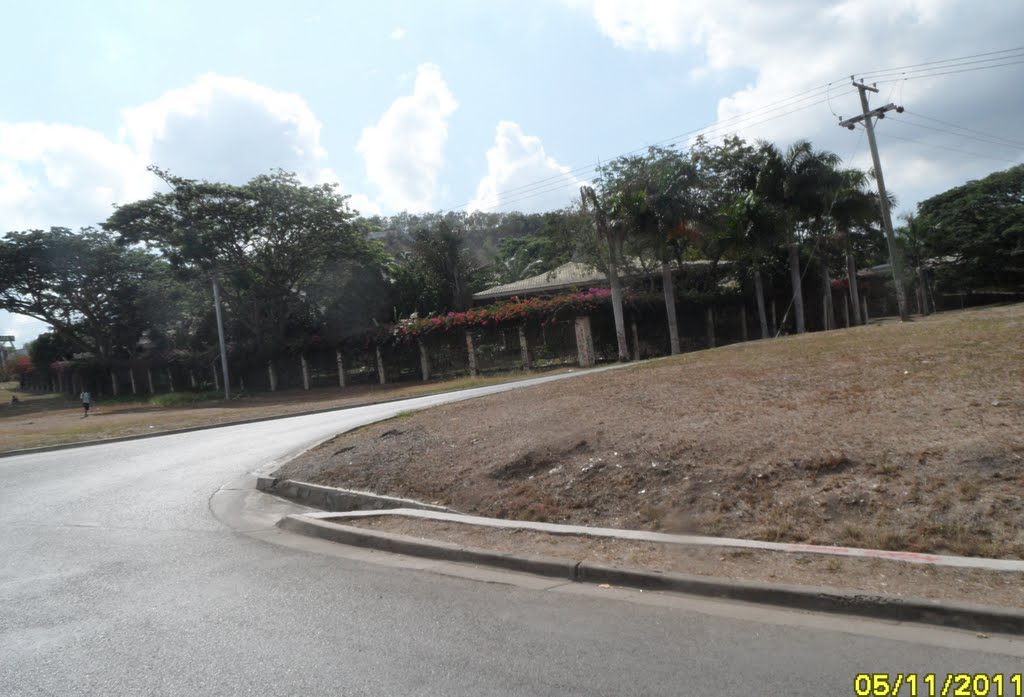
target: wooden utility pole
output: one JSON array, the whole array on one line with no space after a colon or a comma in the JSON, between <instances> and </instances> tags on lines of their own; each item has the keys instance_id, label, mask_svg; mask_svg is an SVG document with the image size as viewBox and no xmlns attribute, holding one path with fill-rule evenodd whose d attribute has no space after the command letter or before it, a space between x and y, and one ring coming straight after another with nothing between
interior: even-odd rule
<instances>
[{"instance_id":1,"label":"wooden utility pole","mask_svg":"<svg viewBox=\"0 0 1024 697\"><path fill-rule=\"evenodd\" d=\"M869 110L867 91L878 93L877 87L853 81L853 86L858 87L862 110L862 115L841 121L839 125L854 131L856 122L863 121L869 142L879 194L882 219L887 241L891 267L901 321L909 321L909 313L900 272L900 265L887 194L875 137L873 119L882 119L887 111L894 110L898 113L902 113L904 109L891 103L873 110Z\"/></svg>"}]
</instances>

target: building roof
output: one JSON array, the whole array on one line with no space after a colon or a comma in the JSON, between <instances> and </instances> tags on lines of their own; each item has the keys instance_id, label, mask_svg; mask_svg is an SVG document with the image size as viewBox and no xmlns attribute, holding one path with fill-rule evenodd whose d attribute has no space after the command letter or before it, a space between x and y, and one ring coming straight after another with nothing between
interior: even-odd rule
<instances>
[{"instance_id":1,"label":"building roof","mask_svg":"<svg viewBox=\"0 0 1024 697\"><path fill-rule=\"evenodd\" d=\"M608 282L607 274L588 264L577 262L569 262L549 271L526 279L492 287L473 295L473 300L488 300L523 295L531 295L575 287L589 287L595 285L605 286ZM684 262L684 267L691 268L711 264L706 260ZM622 274L623 277L637 276L637 274L627 272Z\"/></svg>"},{"instance_id":2,"label":"building roof","mask_svg":"<svg viewBox=\"0 0 1024 697\"><path fill-rule=\"evenodd\" d=\"M594 283L607 283L607 275L590 265L578 262L569 262L550 271L535 276L510 283L496 286L474 294L474 300L479 300L514 296L520 294L532 294Z\"/></svg>"}]
</instances>

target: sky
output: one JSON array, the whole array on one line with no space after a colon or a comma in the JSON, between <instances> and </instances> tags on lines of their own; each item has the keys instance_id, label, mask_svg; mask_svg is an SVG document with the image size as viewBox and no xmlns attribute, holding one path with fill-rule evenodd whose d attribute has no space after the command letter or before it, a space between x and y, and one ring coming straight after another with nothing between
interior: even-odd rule
<instances>
[{"instance_id":1,"label":"sky","mask_svg":"<svg viewBox=\"0 0 1024 697\"><path fill-rule=\"evenodd\" d=\"M116 205L146 197L158 187L146 166L156 165L181 176L239 183L275 167L294 172L306 182L332 182L364 215L434 210L541 211L566 206L599 163L658 142L686 146L696 134L770 139L783 146L803 137L854 166L871 166L865 133L836 127L839 120L861 113L851 74L879 83L871 108L892 102L905 107L876 125L885 180L904 214L930 195L1024 161L1024 137L1018 126L1024 111L1024 3L1001 0L554 0L398 2L211 0L14 3L5 8L5 36L0 55L0 231L98 225ZM19 347L46 329L39 321L0 312L0 334L14 334Z\"/></svg>"}]
</instances>

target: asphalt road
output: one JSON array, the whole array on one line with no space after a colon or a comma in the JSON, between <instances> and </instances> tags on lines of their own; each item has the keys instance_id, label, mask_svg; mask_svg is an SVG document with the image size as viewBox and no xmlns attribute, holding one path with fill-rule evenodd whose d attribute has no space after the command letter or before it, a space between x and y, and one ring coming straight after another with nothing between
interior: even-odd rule
<instances>
[{"instance_id":1,"label":"asphalt road","mask_svg":"<svg viewBox=\"0 0 1024 697\"><path fill-rule=\"evenodd\" d=\"M1009 638L782 610L617 589L605 589L449 564L402 559L288 535L272 528L273 520L293 508L252 490L252 473L340 430L386 415L454 398L445 396L144 440L0 459L0 695L560 695L850 695L855 674L866 672L1011 672L1024 667L1024 643Z\"/></svg>"}]
</instances>

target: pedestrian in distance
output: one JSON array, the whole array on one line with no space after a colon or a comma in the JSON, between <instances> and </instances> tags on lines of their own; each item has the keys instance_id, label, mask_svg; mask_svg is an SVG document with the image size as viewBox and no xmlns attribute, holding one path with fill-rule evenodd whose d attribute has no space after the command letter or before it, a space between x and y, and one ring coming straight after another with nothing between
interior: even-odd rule
<instances>
[{"instance_id":1,"label":"pedestrian in distance","mask_svg":"<svg viewBox=\"0 0 1024 697\"><path fill-rule=\"evenodd\" d=\"M84 414L82 418L86 418L88 416L91 403L91 395L89 391L83 391L80 395L80 399L82 406L84 410Z\"/></svg>"}]
</instances>

